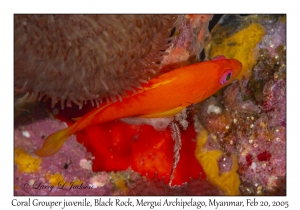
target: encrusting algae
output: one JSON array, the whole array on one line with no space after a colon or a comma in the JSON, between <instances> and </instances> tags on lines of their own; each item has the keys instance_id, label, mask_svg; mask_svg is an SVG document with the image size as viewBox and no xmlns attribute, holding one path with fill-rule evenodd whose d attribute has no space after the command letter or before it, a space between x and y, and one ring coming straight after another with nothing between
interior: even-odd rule
<instances>
[{"instance_id":1,"label":"encrusting algae","mask_svg":"<svg viewBox=\"0 0 300 210\"><path fill-rule=\"evenodd\" d=\"M124 191L125 194L128 190L126 183L128 181L128 177L125 176L127 175L121 174L120 174L112 172L110 175L110 178L111 180L114 184L115 188L120 189L118 190Z\"/></svg>"}]
</instances>

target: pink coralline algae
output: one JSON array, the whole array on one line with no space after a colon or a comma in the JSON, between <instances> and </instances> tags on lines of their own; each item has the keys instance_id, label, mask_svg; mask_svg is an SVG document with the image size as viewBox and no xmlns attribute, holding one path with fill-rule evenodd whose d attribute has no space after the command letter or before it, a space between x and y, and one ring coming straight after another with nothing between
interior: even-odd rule
<instances>
[{"instance_id":1,"label":"pink coralline algae","mask_svg":"<svg viewBox=\"0 0 300 210\"><path fill-rule=\"evenodd\" d=\"M226 155L223 155L219 158L218 162L220 170L220 174L221 173L229 172L231 170L233 163L233 161L231 157Z\"/></svg>"},{"instance_id":2,"label":"pink coralline algae","mask_svg":"<svg viewBox=\"0 0 300 210\"><path fill-rule=\"evenodd\" d=\"M65 123L51 119L45 110L42 106L33 106L31 112L29 109L27 114L21 114L15 124L15 162L14 181L15 195L99 195L111 195L113 191L113 185L104 179L109 176L106 172L103 181L103 185L99 185L99 179L94 178L100 175L95 173L88 167L88 163L84 165L84 160L88 161L90 158L83 145L79 144L73 136L70 140L70 144L64 146L61 151L54 157L48 157L42 159L38 170L31 172L20 170L20 165L25 164L30 168L30 164L24 160L16 161L19 155L16 151L20 149L24 152L23 157L32 157L33 159L37 158L34 154L35 150L40 147L43 142L43 138L58 129L61 129L66 127Z\"/></svg>"},{"instance_id":3,"label":"pink coralline algae","mask_svg":"<svg viewBox=\"0 0 300 210\"><path fill-rule=\"evenodd\" d=\"M258 59L252 70L251 78L244 77L238 82L232 84L219 94L210 98L199 105L199 119L201 123L210 133L205 147L209 150L215 148L220 148L224 154L219 160L220 171L226 171L230 164L229 160L225 161L229 154L234 153L238 154L239 162L239 168L238 172L241 180L240 190L242 195L285 195L286 173L286 61L285 16L274 15L257 17L256 22L260 23L264 28L266 32L264 37L258 45ZM227 23L222 23L224 28Z\"/></svg>"},{"instance_id":4,"label":"pink coralline algae","mask_svg":"<svg viewBox=\"0 0 300 210\"><path fill-rule=\"evenodd\" d=\"M239 144L237 147L238 151L241 151L240 156L240 171L242 179L245 183L245 191L254 191L253 187L249 187L249 183L256 185L256 189L262 189L256 192L257 194L272 193L277 194L279 190L285 189L286 163L286 91L285 68L285 50L280 45L277 49L279 59L277 60L273 58L273 62L264 59L259 61L254 70L259 73L269 70L269 75L260 81L262 92L254 94L255 100L261 110L260 115L255 118L250 125L251 129L247 129L247 132L239 134ZM249 84L251 91L256 91L258 80L255 79L255 73ZM261 62L268 64L263 68L259 68ZM267 56L262 53L262 57ZM262 186L262 188L257 187Z\"/></svg>"},{"instance_id":5,"label":"pink coralline algae","mask_svg":"<svg viewBox=\"0 0 300 210\"><path fill-rule=\"evenodd\" d=\"M162 181L154 179L146 181L146 180L141 177L134 180L136 181L128 185L129 191L127 195L131 196L140 195L157 196L162 195L185 196L210 196L223 195L222 191L215 186L210 183L207 179L191 179L190 183L185 183L182 187L176 186L171 188L165 185Z\"/></svg>"}]
</instances>

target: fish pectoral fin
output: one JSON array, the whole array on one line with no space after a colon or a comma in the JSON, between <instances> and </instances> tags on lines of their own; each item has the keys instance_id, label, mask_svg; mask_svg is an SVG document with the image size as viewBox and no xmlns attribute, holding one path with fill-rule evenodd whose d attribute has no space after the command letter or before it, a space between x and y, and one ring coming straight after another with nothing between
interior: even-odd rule
<instances>
[{"instance_id":1,"label":"fish pectoral fin","mask_svg":"<svg viewBox=\"0 0 300 210\"><path fill-rule=\"evenodd\" d=\"M138 117L143 118L152 118L167 117L173 116L179 113L185 108L187 107L185 106L181 106L177 107L173 109L162 112L149 114L143 115L138 116Z\"/></svg>"},{"instance_id":2,"label":"fish pectoral fin","mask_svg":"<svg viewBox=\"0 0 300 210\"><path fill-rule=\"evenodd\" d=\"M121 118L120 120L128 124L135 125L142 125L144 124L151 125L155 130L160 131L164 131L169 124L174 120L174 119L173 115L172 117L168 117L150 118L130 117L126 118Z\"/></svg>"},{"instance_id":3,"label":"fish pectoral fin","mask_svg":"<svg viewBox=\"0 0 300 210\"><path fill-rule=\"evenodd\" d=\"M53 155L58 152L64 143L72 134L70 134L69 129L70 127L67 128L52 134L51 135L47 137L42 146L42 148L41 148L35 152L35 154L42 157L46 156L50 156Z\"/></svg>"}]
</instances>

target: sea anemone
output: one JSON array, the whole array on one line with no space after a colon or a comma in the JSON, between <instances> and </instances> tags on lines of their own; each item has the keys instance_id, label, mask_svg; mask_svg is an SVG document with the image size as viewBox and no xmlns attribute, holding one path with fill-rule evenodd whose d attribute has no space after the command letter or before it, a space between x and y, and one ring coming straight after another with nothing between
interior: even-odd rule
<instances>
[{"instance_id":1,"label":"sea anemone","mask_svg":"<svg viewBox=\"0 0 300 210\"><path fill-rule=\"evenodd\" d=\"M83 103L89 101L98 105L104 99L108 102L115 101L125 95L127 90L132 90L156 75L167 49L170 45L170 37L171 31L180 21L177 15L14 15L14 68L15 94L22 93L28 93L28 97L39 100L52 98L52 106L60 101L61 107L71 106L72 102L82 107Z\"/></svg>"}]
</instances>

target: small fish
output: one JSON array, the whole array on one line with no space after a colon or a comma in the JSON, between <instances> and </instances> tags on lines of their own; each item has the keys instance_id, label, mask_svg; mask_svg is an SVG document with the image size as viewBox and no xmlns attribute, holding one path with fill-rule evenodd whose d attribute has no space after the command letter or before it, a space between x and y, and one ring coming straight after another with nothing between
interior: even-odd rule
<instances>
[{"instance_id":1,"label":"small fish","mask_svg":"<svg viewBox=\"0 0 300 210\"><path fill-rule=\"evenodd\" d=\"M215 59L186 66L179 68L149 80L147 84L143 84L141 89L125 97L120 101L113 103L104 103L98 108L94 109L79 119L72 125L47 137L41 149L37 150L36 153L39 156L50 156L55 154L69 137L79 131L89 126L117 119L130 117L151 118L169 117L175 115L192 104L196 104L212 95L220 89L231 82L240 72L242 68L242 64L237 60L233 59L227 59L223 56L220 56Z\"/></svg>"}]
</instances>

